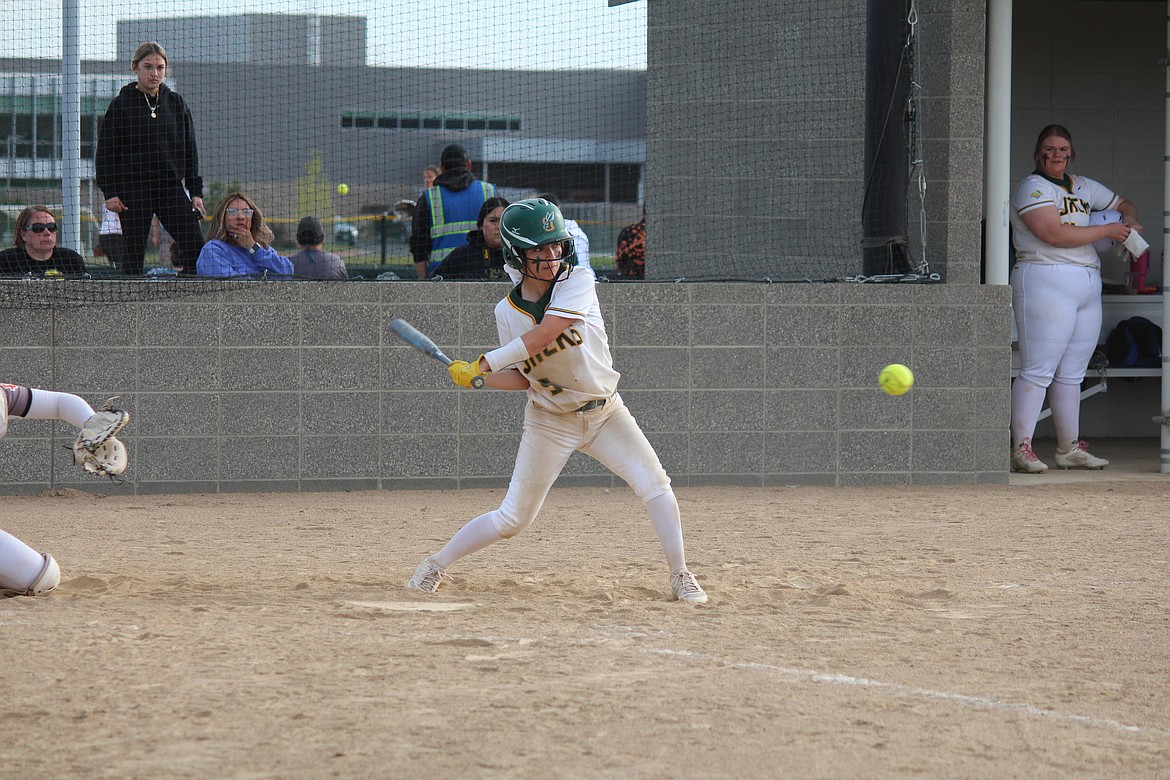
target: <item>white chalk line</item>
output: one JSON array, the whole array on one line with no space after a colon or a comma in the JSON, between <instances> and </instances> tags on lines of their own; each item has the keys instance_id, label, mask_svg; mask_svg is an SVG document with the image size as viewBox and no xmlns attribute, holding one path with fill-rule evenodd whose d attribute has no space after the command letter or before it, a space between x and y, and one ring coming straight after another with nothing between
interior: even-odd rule
<instances>
[{"instance_id":1,"label":"white chalk line","mask_svg":"<svg viewBox=\"0 0 1170 780\"><path fill-rule=\"evenodd\" d=\"M662 648L637 648L646 653L718 664L725 668L766 671L810 680L819 683L874 689L926 700L950 702L975 709L1013 712L1132 734L1162 738L1170 737L1170 732L1154 727L1127 724L1116 720L1047 709L1026 703L1005 701L993 698L925 689L843 674L779 666L762 662L731 661L725 658L691 651ZM620 650L611 639L576 640L542 635L536 639L511 636L476 636L443 634L447 638L476 639L494 644L507 643L530 644L534 642L596 647L601 646ZM647 634L640 631L631 631L629 636L646 638Z\"/></svg>"},{"instance_id":2,"label":"white chalk line","mask_svg":"<svg viewBox=\"0 0 1170 780\"><path fill-rule=\"evenodd\" d=\"M868 688L889 691L899 694L923 699L952 702L972 708L1013 712L1124 732L1165 738L1170 736L1170 732L1151 727L1126 724L1112 719L1089 716L1043 708L1024 703L1003 701L992 698L924 689L842 674L832 674L803 669L782 667L760 662L738 662L689 651L658 648L651 648L646 651L657 655L682 657L707 662L717 663L730 668L762 670L808 679L820 683Z\"/></svg>"}]
</instances>

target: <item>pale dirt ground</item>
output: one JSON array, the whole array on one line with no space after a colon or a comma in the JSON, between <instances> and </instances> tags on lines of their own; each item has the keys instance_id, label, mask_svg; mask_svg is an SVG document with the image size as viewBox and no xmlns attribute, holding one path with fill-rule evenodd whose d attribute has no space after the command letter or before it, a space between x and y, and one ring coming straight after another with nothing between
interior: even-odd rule
<instances>
[{"instance_id":1,"label":"pale dirt ground","mask_svg":"<svg viewBox=\"0 0 1170 780\"><path fill-rule=\"evenodd\" d=\"M471 516L498 503L501 491L99 497L71 491L34 497L0 497L0 526L58 557L63 585L49 597L0 600L0 776L16 778L348 778L449 777L1154 778L1170 776L1170 637L1168 629L1170 477L1104 474L985 487L826 489L679 488L691 563L712 599L704 608L671 602L664 565L639 501L627 490L557 489L532 530L460 563L453 586L429 597L402 589L414 566Z\"/></svg>"}]
</instances>

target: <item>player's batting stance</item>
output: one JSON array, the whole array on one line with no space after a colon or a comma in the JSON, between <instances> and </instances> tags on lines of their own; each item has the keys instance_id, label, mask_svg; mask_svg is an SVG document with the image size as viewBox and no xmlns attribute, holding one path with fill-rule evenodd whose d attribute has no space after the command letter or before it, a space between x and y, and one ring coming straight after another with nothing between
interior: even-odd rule
<instances>
[{"instance_id":1,"label":"player's batting stance","mask_svg":"<svg viewBox=\"0 0 1170 780\"><path fill-rule=\"evenodd\" d=\"M0 438L6 435L9 418L63 420L80 429L73 445L75 461L89 475L114 477L123 473L127 464L126 448L115 436L129 420L129 413L112 407L113 398L98 413L77 395L0 383ZM60 569L52 555L40 553L7 532L0 530L0 597L44 595L56 588L60 580Z\"/></svg>"},{"instance_id":2,"label":"player's batting stance","mask_svg":"<svg viewBox=\"0 0 1170 780\"><path fill-rule=\"evenodd\" d=\"M501 230L505 262L519 273L520 283L494 308L501 346L472 361L454 361L447 367L455 384L469 389L481 377L485 386L501 390L526 390L528 399L521 443L509 488L500 508L472 519L439 551L422 561L406 587L432 593L441 586L448 568L464 557L522 531L533 522L547 494L573 451L579 450L600 462L628 483L645 504L669 564L671 588L676 599L693 604L705 603L708 597L686 565L679 508L668 477L648 440L616 391L619 374L614 368L591 269L576 267L574 244L557 206L540 198L514 202L501 216Z\"/></svg>"}]
</instances>

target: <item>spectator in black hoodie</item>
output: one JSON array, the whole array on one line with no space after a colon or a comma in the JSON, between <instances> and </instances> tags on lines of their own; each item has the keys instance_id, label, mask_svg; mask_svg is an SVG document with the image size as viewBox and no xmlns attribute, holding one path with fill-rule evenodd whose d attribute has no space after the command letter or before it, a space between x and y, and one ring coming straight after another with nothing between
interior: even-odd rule
<instances>
[{"instance_id":1,"label":"spectator in black hoodie","mask_svg":"<svg viewBox=\"0 0 1170 780\"><path fill-rule=\"evenodd\" d=\"M418 200L413 217L410 245L419 279L424 281L453 249L466 243L466 235L474 229L474 220L482 204L496 194L494 185L475 178L471 171L471 161L465 149L456 143L444 148L441 157L442 172Z\"/></svg>"},{"instance_id":2,"label":"spectator in black hoodie","mask_svg":"<svg viewBox=\"0 0 1170 780\"><path fill-rule=\"evenodd\" d=\"M447 280L493 280L506 278L500 230L500 221L503 211L510 204L507 199L497 196L484 202L477 217L475 230L468 233L466 244L455 249L442 261L432 274L432 278L440 277Z\"/></svg>"},{"instance_id":3,"label":"spectator in black hoodie","mask_svg":"<svg viewBox=\"0 0 1170 780\"><path fill-rule=\"evenodd\" d=\"M96 181L106 198L105 207L119 214L126 246L124 274L141 275L144 270L144 254L153 216L157 216L163 228L173 237L178 256L187 267L176 265L183 273L194 274L194 263L204 242L201 223L205 213L192 116L183 98L163 84L167 71L167 54L158 43L148 42L138 47L133 56L131 69L138 81L126 85L108 107L100 132L96 161Z\"/></svg>"}]
</instances>

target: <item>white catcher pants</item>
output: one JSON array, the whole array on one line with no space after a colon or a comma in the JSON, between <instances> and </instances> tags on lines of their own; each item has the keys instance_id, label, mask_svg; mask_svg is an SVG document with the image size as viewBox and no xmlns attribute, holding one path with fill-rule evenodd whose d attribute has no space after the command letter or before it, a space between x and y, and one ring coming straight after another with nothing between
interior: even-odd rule
<instances>
[{"instance_id":1,"label":"white catcher pants","mask_svg":"<svg viewBox=\"0 0 1170 780\"><path fill-rule=\"evenodd\" d=\"M644 503L670 491L670 481L656 453L619 395L615 393L601 409L583 413L558 414L541 410L530 404L526 408L522 439L508 492L495 516L495 527L501 537L509 538L528 527L536 517L548 493L572 453L578 450L595 459L629 484Z\"/></svg>"}]
</instances>

